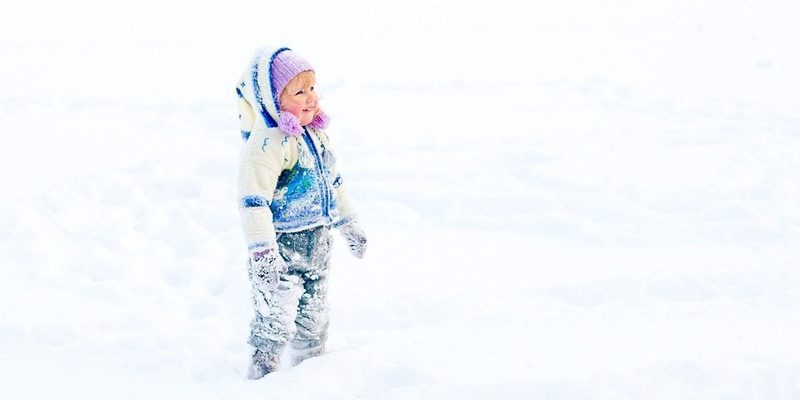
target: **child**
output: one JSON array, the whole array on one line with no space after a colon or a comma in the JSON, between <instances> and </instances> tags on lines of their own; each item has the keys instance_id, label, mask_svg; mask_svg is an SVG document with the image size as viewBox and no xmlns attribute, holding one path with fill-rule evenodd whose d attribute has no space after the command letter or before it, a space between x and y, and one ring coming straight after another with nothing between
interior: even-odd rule
<instances>
[{"instance_id":1,"label":"child","mask_svg":"<svg viewBox=\"0 0 800 400\"><path fill-rule=\"evenodd\" d=\"M255 315L251 323L250 344L254 349L248 374L249 379L258 379L279 368L281 354L289 343L293 351L293 365L323 352L327 336L328 310L326 299L331 240L330 231L333 226L341 231L354 257L361 258L366 248L366 237L356 221L354 211L345 193L345 183L337 171L327 135L323 132L329 120L319 107L314 71L309 63L287 48L259 49L237 87L242 136L245 141L240 160L239 185L241 223L249 252L249 276L252 286Z\"/></svg>"}]
</instances>

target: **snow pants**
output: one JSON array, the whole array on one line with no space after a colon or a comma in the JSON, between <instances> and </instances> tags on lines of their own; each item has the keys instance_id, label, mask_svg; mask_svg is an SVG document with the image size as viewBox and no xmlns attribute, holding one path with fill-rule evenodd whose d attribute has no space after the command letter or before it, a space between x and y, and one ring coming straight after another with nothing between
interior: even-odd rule
<instances>
[{"instance_id":1,"label":"snow pants","mask_svg":"<svg viewBox=\"0 0 800 400\"><path fill-rule=\"evenodd\" d=\"M251 269L249 275L252 286L255 315L250 325L251 331L249 339L250 345L266 353L274 360L279 360L287 345L292 344L292 363L296 364L307 358L323 353L329 322L327 298L328 289L327 282L330 261L331 237L330 228L324 226L293 233L279 233L277 237L279 252L288 267L288 273L281 274L278 286L273 290L263 290L265 286L253 280L258 279Z\"/></svg>"}]
</instances>

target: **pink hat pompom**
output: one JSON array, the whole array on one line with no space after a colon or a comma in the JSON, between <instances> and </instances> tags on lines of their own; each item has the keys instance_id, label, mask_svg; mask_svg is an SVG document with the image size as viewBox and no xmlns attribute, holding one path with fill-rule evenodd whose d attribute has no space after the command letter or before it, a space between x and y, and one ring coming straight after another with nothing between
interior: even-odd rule
<instances>
[{"instance_id":1,"label":"pink hat pompom","mask_svg":"<svg viewBox=\"0 0 800 400\"><path fill-rule=\"evenodd\" d=\"M322 130L326 129L328 127L330 119L329 119L328 115L321 111L319 111L314 117L310 123L310 126L315 129Z\"/></svg>"},{"instance_id":2,"label":"pink hat pompom","mask_svg":"<svg viewBox=\"0 0 800 400\"><path fill-rule=\"evenodd\" d=\"M296 116L291 113L287 111L280 111L279 114L279 118L278 125L279 129L289 136L300 136L303 132L303 128L300 124L299 120Z\"/></svg>"}]
</instances>

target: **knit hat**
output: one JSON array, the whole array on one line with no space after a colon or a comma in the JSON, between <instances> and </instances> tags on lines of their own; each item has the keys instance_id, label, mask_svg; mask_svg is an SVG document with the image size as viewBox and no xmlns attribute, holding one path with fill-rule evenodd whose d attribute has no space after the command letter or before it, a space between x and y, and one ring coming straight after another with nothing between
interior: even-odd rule
<instances>
[{"instance_id":1,"label":"knit hat","mask_svg":"<svg viewBox=\"0 0 800 400\"><path fill-rule=\"evenodd\" d=\"M277 104L283 91L287 84L299 74L306 71L314 71L311 64L291 50L287 48L281 48L273 54L270 69L272 92L273 97ZM288 135L294 136L302 133L303 129L297 117L290 113L282 110L279 109L278 126L282 131ZM321 110L312 120L309 125L317 129L323 129L327 127L328 117Z\"/></svg>"},{"instance_id":2,"label":"knit hat","mask_svg":"<svg viewBox=\"0 0 800 400\"><path fill-rule=\"evenodd\" d=\"M278 99L286 85L296 76L302 72L309 71L314 71L313 67L306 60L302 58L293 51L289 49L282 49L273 56L270 73L273 92L272 93L274 98Z\"/></svg>"}]
</instances>

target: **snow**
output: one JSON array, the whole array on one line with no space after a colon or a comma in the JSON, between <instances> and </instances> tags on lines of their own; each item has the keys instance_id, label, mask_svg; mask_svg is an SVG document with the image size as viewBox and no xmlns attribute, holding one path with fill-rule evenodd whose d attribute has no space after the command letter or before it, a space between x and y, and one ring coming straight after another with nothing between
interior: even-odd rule
<instances>
[{"instance_id":1,"label":"snow","mask_svg":"<svg viewBox=\"0 0 800 400\"><path fill-rule=\"evenodd\" d=\"M790 399L800 397L800 351L794 343L800 332L800 158L800 53L793 50L800 31L800 7L788 1L563 2L484 2L410 1L380 7L350 0L342 2L306 1L313 12L298 13L293 4L233 1L219 7L183 2L142 2L121 5L92 1L17 4L0 18L4 60L0 77L0 171L5 189L0 205L0 396L5 399L228 399L612 399ZM235 189L239 137L233 86L256 46L287 43L314 63L332 125L329 131L370 241L364 260L352 259L339 236L334 244L331 290L332 321L328 353L254 382L246 380L248 323L251 313Z\"/></svg>"}]
</instances>

